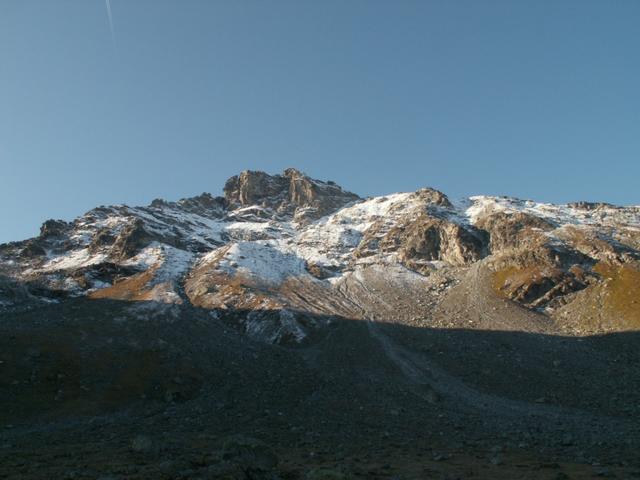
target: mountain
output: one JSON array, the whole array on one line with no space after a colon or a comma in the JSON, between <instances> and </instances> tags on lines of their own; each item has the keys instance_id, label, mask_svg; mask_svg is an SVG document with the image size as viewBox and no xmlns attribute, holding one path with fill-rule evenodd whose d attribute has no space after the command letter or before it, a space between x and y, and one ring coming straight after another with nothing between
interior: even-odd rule
<instances>
[{"instance_id":1,"label":"mountain","mask_svg":"<svg viewBox=\"0 0 640 480\"><path fill-rule=\"evenodd\" d=\"M583 202L555 205L504 197L476 196L455 202L434 188L363 199L330 181L317 181L290 167L279 175L247 170L225 182L223 198L206 194L173 202L157 199L146 207L100 206L71 222L47 220L36 238L0 245L0 311L4 353L0 355L0 383L5 389L1 420L25 425L15 438L27 440L37 424L42 439L71 443L59 419L133 409L132 419L146 418L136 409L170 411L175 422L214 415L221 434L254 429L285 443L309 430L318 445L340 438L361 446L384 433L382 439L416 438L414 428L430 428L429 441L446 450L468 443L472 452L484 449L487 441L508 443L507 456L520 449L536 459L565 453L573 462L624 460L639 445L640 365L636 332L640 327L640 208ZM106 416L98 422L104 431L132 434L125 424ZM289 418L283 425L258 413L278 406ZM236 418L255 417L240 427L228 415L232 410ZM163 428L188 436L177 423Z\"/></svg>"},{"instance_id":2,"label":"mountain","mask_svg":"<svg viewBox=\"0 0 640 480\"><path fill-rule=\"evenodd\" d=\"M176 202L156 200L146 207L110 206L97 208L70 223L54 219L43 223L39 237L0 246L1 308L9 312L79 297L156 302L162 305L187 303L214 311L255 310L271 312L238 320L247 333L274 342L304 340L311 325L303 319L304 313L361 316L368 300L352 286L367 287L362 278L379 277L389 283L382 290L393 298L400 283L422 288L436 278L447 286L446 292L475 285L479 271L496 298L507 298L540 315L541 320L526 328L569 332L577 334L626 330L640 327L640 306L628 299L636 298L640 247L640 208L581 202L567 205L543 204L511 198L478 196L452 203L443 193L430 189L362 199L332 183L314 180L291 168L278 175L247 171L226 181L223 198L205 194ZM427 325L436 305L425 307L404 300L396 306ZM467 326L468 319L454 316L447 326ZM488 323L481 328L505 327ZM446 295L438 295L438 307ZM595 301L600 308L591 313Z\"/></svg>"}]
</instances>

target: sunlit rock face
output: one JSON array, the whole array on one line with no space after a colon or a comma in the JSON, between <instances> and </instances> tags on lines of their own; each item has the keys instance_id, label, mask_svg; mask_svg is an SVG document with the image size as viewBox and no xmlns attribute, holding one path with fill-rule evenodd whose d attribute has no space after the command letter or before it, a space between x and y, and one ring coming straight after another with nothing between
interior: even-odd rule
<instances>
[{"instance_id":1,"label":"sunlit rock face","mask_svg":"<svg viewBox=\"0 0 640 480\"><path fill-rule=\"evenodd\" d=\"M271 175L257 171L244 171L240 175L232 177L226 182L224 187L225 199L233 206L237 208L251 206L258 206L270 209L278 215L292 216L299 221L307 221L314 220L334 211L348 203L360 199L357 195L346 191L331 181L327 182L312 179L293 168L288 168L280 175Z\"/></svg>"}]
</instances>

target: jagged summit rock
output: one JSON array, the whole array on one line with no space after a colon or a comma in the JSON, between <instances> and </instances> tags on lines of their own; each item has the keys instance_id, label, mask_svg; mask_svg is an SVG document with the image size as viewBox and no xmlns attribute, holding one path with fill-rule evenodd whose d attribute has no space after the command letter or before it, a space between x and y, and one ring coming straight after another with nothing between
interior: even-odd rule
<instances>
[{"instance_id":1,"label":"jagged summit rock","mask_svg":"<svg viewBox=\"0 0 640 480\"><path fill-rule=\"evenodd\" d=\"M348 203L358 200L358 196L350 192L345 191L333 182L325 182L313 179L293 168L287 168L282 174L270 175L264 172L247 170L227 180L224 187L225 198L230 205L237 207L255 205L271 209L281 214L293 215L296 220L303 221L314 220L334 211Z\"/></svg>"},{"instance_id":2,"label":"jagged summit rock","mask_svg":"<svg viewBox=\"0 0 640 480\"><path fill-rule=\"evenodd\" d=\"M225 197L214 196L206 192L198 196L182 199L176 202L169 202L162 199L156 199L151 202L150 207L158 209L169 208L178 208L186 212L192 213L211 218L218 218L223 215L228 205Z\"/></svg>"},{"instance_id":3,"label":"jagged summit rock","mask_svg":"<svg viewBox=\"0 0 640 480\"><path fill-rule=\"evenodd\" d=\"M57 220L51 219L44 222L40 229L40 237L45 238L57 236L61 235L67 232L71 228L71 224L62 220Z\"/></svg>"}]
</instances>

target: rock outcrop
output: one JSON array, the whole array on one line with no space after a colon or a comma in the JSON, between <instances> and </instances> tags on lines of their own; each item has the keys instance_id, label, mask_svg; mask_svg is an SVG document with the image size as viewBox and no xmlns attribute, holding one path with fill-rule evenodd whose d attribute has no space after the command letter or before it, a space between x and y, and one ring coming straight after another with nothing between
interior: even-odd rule
<instances>
[{"instance_id":1,"label":"rock outcrop","mask_svg":"<svg viewBox=\"0 0 640 480\"><path fill-rule=\"evenodd\" d=\"M540 243L545 241L545 233L555 229L555 225L545 219L521 212L510 213L498 212L481 218L475 225L480 229L487 231L489 235L490 241L489 248L492 253L497 253L509 249L531 248Z\"/></svg>"},{"instance_id":2,"label":"rock outcrop","mask_svg":"<svg viewBox=\"0 0 640 480\"><path fill-rule=\"evenodd\" d=\"M66 233L71 229L72 225L62 220L55 220L51 219L44 222L40 229L40 238L47 238L60 236Z\"/></svg>"},{"instance_id":3,"label":"rock outcrop","mask_svg":"<svg viewBox=\"0 0 640 480\"><path fill-rule=\"evenodd\" d=\"M312 221L330 213L347 204L359 199L357 195L346 191L331 181L327 182L312 179L295 169L289 168L280 175L271 175L257 171L243 171L240 175L232 177L227 181L224 187L225 198L230 205L237 207L256 205L271 209L279 214L291 216L297 221L304 222Z\"/></svg>"},{"instance_id":4,"label":"rock outcrop","mask_svg":"<svg viewBox=\"0 0 640 480\"><path fill-rule=\"evenodd\" d=\"M472 228L462 226L454 222L436 218L424 214L392 229L379 241L379 248L383 251L396 251L400 262L412 269L418 269L420 264L424 262L441 261L453 265L464 265L477 261L482 258L486 249L485 240L483 233Z\"/></svg>"}]
</instances>

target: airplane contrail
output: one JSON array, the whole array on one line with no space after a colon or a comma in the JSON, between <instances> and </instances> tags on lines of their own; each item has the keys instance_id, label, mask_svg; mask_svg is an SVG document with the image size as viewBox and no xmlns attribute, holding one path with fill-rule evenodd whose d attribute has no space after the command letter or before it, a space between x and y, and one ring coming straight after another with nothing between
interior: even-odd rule
<instances>
[{"instance_id":1,"label":"airplane contrail","mask_svg":"<svg viewBox=\"0 0 640 480\"><path fill-rule=\"evenodd\" d=\"M113 44L115 49L115 34L114 30L112 14L111 9L110 0L105 0L106 4L107 13L110 30L111 35Z\"/></svg>"}]
</instances>

